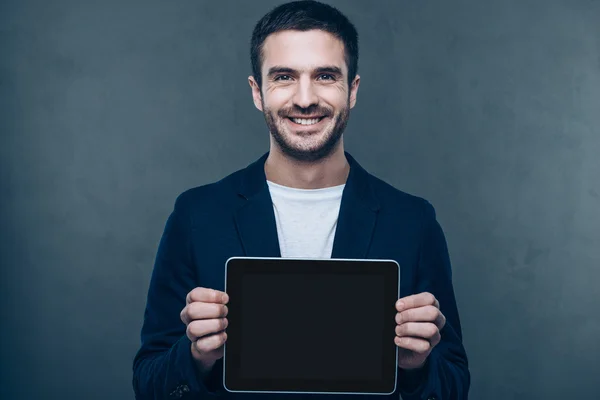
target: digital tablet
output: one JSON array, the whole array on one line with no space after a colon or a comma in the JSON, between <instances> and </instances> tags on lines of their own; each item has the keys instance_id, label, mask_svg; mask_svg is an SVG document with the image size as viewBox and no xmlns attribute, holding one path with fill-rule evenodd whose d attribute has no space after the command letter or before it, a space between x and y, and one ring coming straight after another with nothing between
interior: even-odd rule
<instances>
[{"instance_id":1,"label":"digital tablet","mask_svg":"<svg viewBox=\"0 0 600 400\"><path fill-rule=\"evenodd\" d=\"M233 257L227 260L225 268L225 290L229 297L227 337L224 349L223 380L225 389L231 392L344 394L376 394L389 395L395 391L397 378L397 347L395 343L395 304L399 297L399 264L395 260L316 259Z\"/></svg>"}]
</instances>

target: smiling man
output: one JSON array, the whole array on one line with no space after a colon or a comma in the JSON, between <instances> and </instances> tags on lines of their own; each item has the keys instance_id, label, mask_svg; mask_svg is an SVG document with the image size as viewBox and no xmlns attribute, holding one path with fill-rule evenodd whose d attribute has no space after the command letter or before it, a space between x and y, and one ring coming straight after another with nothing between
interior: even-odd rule
<instances>
[{"instance_id":1,"label":"smiling man","mask_svg":"<svg viewBox=\"0 0 600 400\"><path fill-rule=\"evenodd\" d=\"M398 390L387 398L420 399L467 399L470 377L452 281L451 265L444 235L430 203L421 198L402 192L370 174L344 149L343 136L351 110L356 104L360 78L357 73L358 57L358 34L349 20L335 8L315 1L297 1L276 7L258 22L253 33L251 47L252 74L249 79L254 105L263 113L270 135L270 150L250 165L217 182L188 190L180 195L167 222L158 251L150 285L141 336L142 344L134 360L134 389L138 399L188 398L195 399L248 397L223 390L223 348L227 338L227 294L223 291L225 261L232 256L322 258L351 258L394 259L401 265L401 297L396 303L396 344L398 348ZM361 324L361 315L348 325Z\"/></svg>"}]
</instances>

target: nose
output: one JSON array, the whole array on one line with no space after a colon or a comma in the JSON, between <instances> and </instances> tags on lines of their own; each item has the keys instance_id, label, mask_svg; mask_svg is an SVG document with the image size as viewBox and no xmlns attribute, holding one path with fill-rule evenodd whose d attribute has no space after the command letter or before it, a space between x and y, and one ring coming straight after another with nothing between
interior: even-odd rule
<instances>
[{"instance_id":1,"label":"nose","mask_svg":"<svg viewBox=\"0 0 600 400\"><path fill-rule=\"evenodd\" d=\"M302 77L297 85L297 89L294 95L293 100L294 104L302 108L307 108L313 105L318 104L318 97L314 86L310 78L306 78Z\"/></svg>"}]
</instances>

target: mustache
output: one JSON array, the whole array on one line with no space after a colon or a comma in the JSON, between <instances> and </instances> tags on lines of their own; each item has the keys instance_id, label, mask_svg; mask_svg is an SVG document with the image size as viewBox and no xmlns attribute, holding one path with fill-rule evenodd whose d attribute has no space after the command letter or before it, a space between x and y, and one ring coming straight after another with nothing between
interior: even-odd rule
<instances>
[{"instance_id":1,"label":"mustache","mask_svg":"<svg viewBox=\"0 0 600 400\"><path fill-rule=\"evenodd\" d=\"M311 106L307 108L295 107L288 108L284 109L280 109L277 114L282 118L286 118L291 115L318 115L326 117L330 117L333 115L332 110L318 106L314 105L316 106Z\"/></svg>"}]
</instances>

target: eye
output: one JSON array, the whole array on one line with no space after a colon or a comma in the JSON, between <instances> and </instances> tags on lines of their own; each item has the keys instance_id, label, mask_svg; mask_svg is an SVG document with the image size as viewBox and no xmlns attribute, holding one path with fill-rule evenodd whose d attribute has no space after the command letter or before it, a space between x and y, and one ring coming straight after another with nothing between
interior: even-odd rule
<instances>
[{"instance_id":1,"label":"eye","mask_svg":"<svg viewBox=\"0 0 600 400\"><path fill-rule=\"evenodd\" d=\"M323 79L327 80L335 80L335 77L333 75L329 74L322 74L319 77L319 79L325 78Z\"/></svg>"},{"instance_id":2,"label":"eye","mask_svg":"<svg viewBox=\"0 0 600 400\"><path fill-rule=\"evenodd\" d=\"M288 75L279 75L277 76L276 76L274 80L277 81L281 80L286 81L292 78Z\"/></svg>"}]
</instances>

